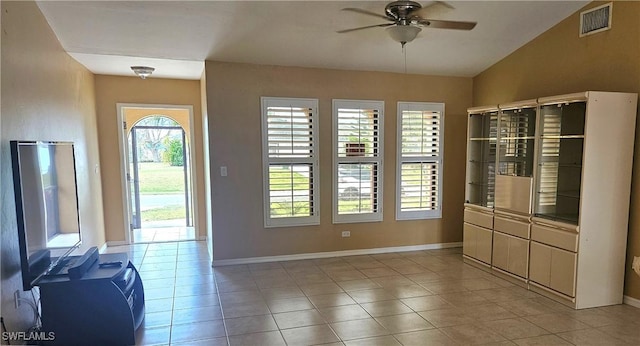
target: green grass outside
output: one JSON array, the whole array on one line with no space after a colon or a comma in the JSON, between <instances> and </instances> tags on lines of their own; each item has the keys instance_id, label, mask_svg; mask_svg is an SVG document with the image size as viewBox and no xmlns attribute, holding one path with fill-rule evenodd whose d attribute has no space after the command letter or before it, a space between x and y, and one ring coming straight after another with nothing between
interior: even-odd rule
<instances>
[{"instance_id":1,"label":"green grass outside","mask_svg":"<svg viewBox=\"0 0 640 346\"><path fill-rule=\"evenodd\" d=\"M277 202L273 202L270 209L271 217L305 216L309 216L309 202L294 202L293 205L291 203ZM351 213L368 212L371 208L371 200L365 199L359 202L356 198L356 200L339 200L339 211L345 213Z\"/></svg>"},{"instance_id":2,"label":"green grass outside","mask_svg":"<svg viewBox=\"0 0 640 346\"><path fill-rule=\"evenodd\" d=\"M141 212L141 217L142 221L160 221L167 220L184 219L186 214L185 206L166 206L164 207L147 210Z\"/></svg>"},{"instance_id":3,"label":"green grass outside","mask_svg":"<svg viewBox=\"0 0 640 346\"><path fill-rule=\"evenodd\" d=\"M370 212L372 205L372 201L369 199L363 199L361 200L338 200L338 211L345 213L351 213Z\"/></svg>"},{"instance_id":4,"label":"green grass outside","mask_svg":"<svg viewBox=\"0 0 640 346\"><path fill-rule=\"evenodd\" d=\"M309 178L299 173L295 172L291 172L288 170L270 167L269 172L269 181L271 190L278 191L287 190L291 190L293 183L293 190L304 190L309 189Z\"/></svg>"},{"instance_id":5,"label":"green grass outside","mask_svg":"<svg viewBox=\"0 0 640 346\"><path fill-rule=\"evenodd\" d=\"M167 163L146 162L139 164L139 178L140 194L165 194L184 193L184 170L182 166L171 166Z\"/></svg>"}]
</instances>

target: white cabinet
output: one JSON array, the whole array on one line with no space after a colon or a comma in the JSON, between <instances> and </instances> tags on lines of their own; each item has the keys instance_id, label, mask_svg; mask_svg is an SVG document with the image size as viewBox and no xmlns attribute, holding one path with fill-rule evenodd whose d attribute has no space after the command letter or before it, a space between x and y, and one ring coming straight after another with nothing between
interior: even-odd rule
<instances>
[{"instance_id":1,"label":"white cabinet","mask_svg":"<svg viewBox=\"0 0 640 346\"><path fill-rule=\"evenodd\" d=\"M495 173L497 141L498 110L497 107L486 107L469 109L467 150L466 203L472 205L488 208L494 208Z\"/></svg>"},{"instance_id":2,"label":"white cabinet","mask_svg":"<svg viewBox=\"0 0 640 346\"><path fill-rule=\"evenodd\" d=\"M526 282L528 271L529 245L529 227L532 205L532 191L535 154L535 139L537 106L536 99L492 107L469 108L467 182L465 212L465 222L488 229L486 234L491 234L490 253L489 260L479 259L477 250L474 255L465 252L466 259L478 260L510 278L518 279L516 283ZM490 224L477 218L477 209L486 214L494 212L495 217ZM466 247L474 247L466 244L468 237L463 240Z\"/></svg>"},{"instance_id":3,"label":"white cabinet","mask_svg":"<svg viewBox=\"0 0 640 346\"><path fill-rule=\"evenodd\" d=\"M533 289L576 308L585 308L623 303L624 272L629 211L629 205L638 94L601 92L586 92L538 99L540 110L537 141L538 152L534 199L534 213L531 237L530 281Z\"/></svg>"},{"instance_id":4,"label":"white cabinet","mask_svg":"<svg viewBox=\"0 0 640 346\"><path fill-rule=\"evenodd\" d=\"M514 278L530 289L578 309L622 303L633 155L638 94L605 92L584 92L490 107L469 109L467 180L463 241L465 262L484 265L503 277Z\"/></svg>"},{"instance_id":5,"label":"white cabinet","mask_svg":"<svg viewBox=\"0 0 640 346\"><path fill-rule=\"evenodd\" d=\"M465 258L483 266L490 266L492 253L494 192L495 188L495 176L497 141L498 107L469 108L468 127L466 185L466 199L464 215L463 253Z\"/></svg>"},{"instance_id":6,"label":"white cabinet","mask_svg":"<svg viewBox=\"0 0 640 346\"><path fill-rule=\"evenodd\" d=\"M526 287L528 277L530 230L530 221L532 206L533 171L535 154L535 140L536 108L535 100L532 100L500 107L498 146L498 170L495 180L495 209L492 266L495 271L508 275L504 278L514 278L518 281L510 280L516 283Z\"/></svg>"}]
</instances>

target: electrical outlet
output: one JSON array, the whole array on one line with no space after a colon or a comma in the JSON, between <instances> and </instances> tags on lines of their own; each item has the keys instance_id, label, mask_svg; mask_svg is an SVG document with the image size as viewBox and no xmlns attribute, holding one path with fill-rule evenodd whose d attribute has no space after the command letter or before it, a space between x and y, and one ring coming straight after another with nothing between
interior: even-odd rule
<instances>
[{"instance_id":1,"label":"electrical outlet","mask_svg":"<svg viewBox=\"0 0 640 346\"><path fill-rule=\"evenodd\" d=\"M634 256L633 262L632 264L632 268L636 274L640 276L640 257L638 257Z\"/></svg>"},{"instance_id":2,"label":"electrical outlet","mask_svg":"<svg viewBox=\"0 0 640 346\"><path fill-rule=\"evenodd\" d=\"M350 231L342 231L342 237L350 237Z\"/></svg>"},{"instance_id":3,"label":"electrical outlet","mask_svg":"<svg viewBox=\"0 0 640 346\"><path fill-rule=\"evenodd\" d=\"M14 293L14 301L15 309L19 309L18 308L20 305L20 291L18 290L17 289Z\"/></svg>"}]
</instances>

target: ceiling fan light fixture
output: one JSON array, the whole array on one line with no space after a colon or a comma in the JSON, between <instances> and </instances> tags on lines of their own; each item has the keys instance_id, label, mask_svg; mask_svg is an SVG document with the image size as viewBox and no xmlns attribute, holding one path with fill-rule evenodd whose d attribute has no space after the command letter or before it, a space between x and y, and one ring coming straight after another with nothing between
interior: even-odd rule
<instances>
[{"instance_id":1,"label":"ceiling fan light fixture","mask_svg":"<svg viewBox=\"0 0 640 346\"><path fill-rule=\"evenodd\" d=\"M143 79L145 79L151 75L155 70L155 68L146 66L131 66L131 70L138 76Z\"/></svg>"},{"instance_id":2,"label":"ceiling fan light fixture","mask_svg":"<svg viewBox=\"0 0 640 346\"><path fill-rule=\"evenodd\" d=\"M414 40L418 34L422 30L419 26L409 25L395 25L386 29L392 39L400 43L404 46L405 44Z\"/></svg>"}]
</instances>

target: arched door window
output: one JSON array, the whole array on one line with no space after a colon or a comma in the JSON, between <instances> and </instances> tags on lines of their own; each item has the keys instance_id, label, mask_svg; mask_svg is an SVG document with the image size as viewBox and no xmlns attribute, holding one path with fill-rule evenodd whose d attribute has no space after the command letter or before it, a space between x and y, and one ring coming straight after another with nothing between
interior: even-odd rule
<instances>
[{"instance_id":1,"label":"arched door window","mask_svg":"<svg viewBox=\"0 0 640 346\"><path fill-rule=\"evenodd\" d=\"M131 128L128 136L129 144L129 183L132 211L131 210L133 229L172 227L193 227L193 216L192 212L189 150L184 128L176 121L169 117L161 115L152 115L141 119ZM151 241L146 239L142 241Z\"/></svg>"}]
</instances>

